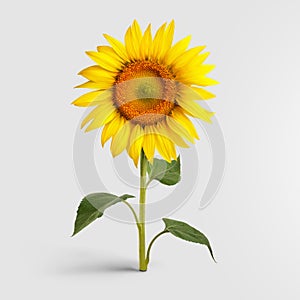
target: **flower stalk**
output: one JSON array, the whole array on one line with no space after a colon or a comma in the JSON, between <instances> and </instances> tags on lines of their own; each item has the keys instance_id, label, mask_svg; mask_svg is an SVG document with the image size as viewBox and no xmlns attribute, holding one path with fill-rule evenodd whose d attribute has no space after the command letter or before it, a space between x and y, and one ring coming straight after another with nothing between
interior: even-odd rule
<instances>
[{"instance_id":1,"label":"flower stalk","mask_svg":"<svg viewBox=\"0 0 300 300\"><path fill-rule=\"evenodd\" d=\"M146 183L147 163L147 159L143 150L141 151L140 162L140 188L139 209L139 222L138 226L139 232L139 270L142 271L147 271L146 250L146 246L145 227L145 223L146 213L145 209L146 197L146 188L147 190Z\"/></svg>"}]
</instances>

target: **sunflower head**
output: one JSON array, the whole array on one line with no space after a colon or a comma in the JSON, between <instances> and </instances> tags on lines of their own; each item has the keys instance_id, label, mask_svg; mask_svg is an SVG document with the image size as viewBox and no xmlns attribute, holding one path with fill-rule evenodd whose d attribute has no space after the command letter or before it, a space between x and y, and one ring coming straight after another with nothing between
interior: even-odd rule
<instances>
[{"instance_id":1,"label":"sunflower head","mask_svg":"<svg viewBox=\"0 0 300 300\"><path fill-rule=\"evenodd\" d=\"M151 25L149 25L143 34L139 25L135 20L125 34L124 43L108 35L103 34L110 46L99 46L96 51L87 51L87 55L97 64L82 70L79 74L85 77L88 81L78 86L80 88L87 88L93 90L76 99L72 104L83 107L94 106L94 108L83 121L82 128L87 125L86 132L103 126L101 140L102 146L111 138L111 153L115 156L126 150L136 165L142 150L151 163L156 151L168 162L177 158L176 146L188 147L187 142L194 143L194 139L199 139L194 126L189 117L198 118L207 122L211 122L212 112L207 111L198 104L196 100L206 100L216 96L202 88L218 82L205 76L215 66L203 64L209 53L202 53L205 47L200 46L189 49L190 36L182 39L173 45L174 25L174 20L169 25L163 24L152 38Z\"/></svg>"}]
</instances>

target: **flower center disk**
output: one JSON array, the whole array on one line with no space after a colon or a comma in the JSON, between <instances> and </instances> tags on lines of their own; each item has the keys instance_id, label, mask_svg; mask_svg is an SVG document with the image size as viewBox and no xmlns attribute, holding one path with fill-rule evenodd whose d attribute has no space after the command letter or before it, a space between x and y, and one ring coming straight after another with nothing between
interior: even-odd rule
<instances>
[{"instance_id":1,"label":"flower center disk","mask_svg":"<svg viewBox=\"0 0 300 300\"><path fill-rule=\"evenodd\" d=\"M170 114L176 104L175 101L177 90L176 84L174 80L174 75L165 67L157 63L149 61L137 61L129 64L118 74L114 85L113 96L114 103L121 115L135 123L142 125L150 125L155 124L165 118L165 116Z\"/></svg>"}]
</instances>

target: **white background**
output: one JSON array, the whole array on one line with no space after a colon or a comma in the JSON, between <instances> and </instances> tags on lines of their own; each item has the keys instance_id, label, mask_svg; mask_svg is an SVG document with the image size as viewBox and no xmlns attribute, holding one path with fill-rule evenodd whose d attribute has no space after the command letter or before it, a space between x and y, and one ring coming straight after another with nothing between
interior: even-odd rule
<instances>
[{"instance_id":1,"label":"white background","mask_svg":"<svg viewBox=\"0 0 300 300\"><path fill-rule=\"evenodd\" d=\"M299 85L299 53L300 1L233 1L119 1L29 1L3 1L0 14L1 36L1 218L1 264L1 298L6 299L143 299L159 298L180 299L300 299L299 270L300 236L299 231L300 188L299 181L300 160L299 127L300 90ZM137 272L136 227L119 223L106 218L92 225L75 238L70 238L75 212L81 196L74 174L72 156L73 139L82 111L71 106L70 102L80 93L71 88L81 82L76 73L91 63L83 53L104 42L101 34L105 32L120 38L135 17L144 28L150 21L156 29L162 22L176 19L176 39L192 34L192 45L205 44L212 53L208 61L218 66L211 75L222 83L211 90L219 97L209 103L217 113L225 134L227 153L227 167L223 185L214 202L205 210L198 210L199 200L193 198L171 217L185 220L199 228L208 235L212 243L218 263L213 263L204 247L185 243L169 236L162 237L153 250L148 273ZM149 237L163 227L160 222L148 226Z\"/></svg>"}]
</instances>

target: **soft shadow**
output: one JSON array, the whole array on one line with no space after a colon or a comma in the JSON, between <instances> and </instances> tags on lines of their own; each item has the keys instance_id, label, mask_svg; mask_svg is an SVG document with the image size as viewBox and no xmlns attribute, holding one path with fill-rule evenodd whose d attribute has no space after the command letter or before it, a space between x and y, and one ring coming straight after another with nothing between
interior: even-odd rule
<instances>
[{"instance_id":1,"label":"soft shadow","mask_svg":"<svg viewBox=\"0 0 300 300\"><path fill-rule=\"evenodd\" d=\"M137 263L138 262L117 256L113 253L101 253L93 251L88 250L75 252L73 249L72 252L66 251L62 251L58 254L57 252L51 259L50 265L51 273L55 273L57 275L81 275L88 274L111 273L131 273L140 272L137 268Z\"/></svg>"},{"instance_id":2,"label":"soft shadow","mask_svg":"<svg viewBox=\"0 0 300 300\"><path fill-rule=\"evenodd\" d=\"M73 264L67 265L61 265L56 268L56 273L61 275L65 274L66 275L79 274L112 273L128 273L139 272L138 269L133 267L133 263L132 262L124 263L124 261L115 262L117 261L115 261L110 263L108 262L102 263L98 261L99 262L89 263L83 263L79 264L74 262Z\"/></svg>"}]
</instances>

